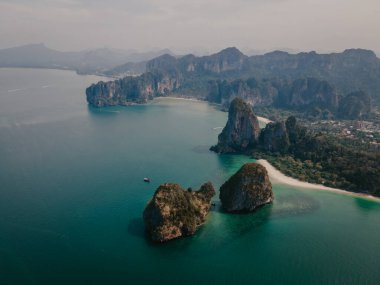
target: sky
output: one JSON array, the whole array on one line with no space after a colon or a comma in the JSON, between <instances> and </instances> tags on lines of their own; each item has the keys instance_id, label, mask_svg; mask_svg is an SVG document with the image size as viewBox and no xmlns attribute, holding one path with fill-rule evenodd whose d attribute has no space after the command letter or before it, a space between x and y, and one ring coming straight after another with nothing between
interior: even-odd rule
<instances>
[{"instance_id":1,"label":"sky","mask_svg":"<svg viewBox=\"0 0 380 285\"><path fill-rule=\"evenodd\" d=\"M32 43L44 43L49 47L64 51L103 47L108 47L146 51L155 48L169 48L181 52L186 52L194 50L216 51L229 46L235 46L244 50L269 50L289 48L298 51L339 51L349 48L363 48L380 51L380 0L374 0L107 0L0 0L0 48L4 48Z\"/></svg>"}]
</instances>

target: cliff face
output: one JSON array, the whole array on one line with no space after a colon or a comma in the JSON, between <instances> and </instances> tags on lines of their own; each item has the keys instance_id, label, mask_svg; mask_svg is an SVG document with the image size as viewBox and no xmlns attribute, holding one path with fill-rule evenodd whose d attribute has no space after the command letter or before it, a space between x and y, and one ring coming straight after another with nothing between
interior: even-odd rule
<instances>
[{"instance_id":1,"label":"cliff face","mask_svg":"<svg viewBox=\"0 0 380 285\"><path fill-rule=\"evenodd\" d=\"M300 144L310 144L306 147L312 148L313 146L309 139L305 139L308 135L307 131L304 127L300 126L294 116L290 116L285 122L274 122L267 124L265 128L261 130L259 138L259 148L267 152L278 153L284 154L297 152L297 148L298 148Z\"/></svg>"},{"instance_id":2,"label":"cliff face","mask_svg":"<svg viewBox=\"0 0 380 285\"><path fill-rule=\"evenodd\" d=\"M319 54L315 52L304 52L297 54L289 54L285 52L274 52L263 55L249 57L249 64L251 72L251 76L258 78L273 78L277 77L286 78L294 80L299 78L312 77L327 81L338 88L339 92L343 94L347 94L353 90L362 90L371 96L380 99L379 95L380 89L380 61L372 51L361 49L348 49L341 53Z\"/></svg>"},{"instance_id":3,"label":"cliff face","mask_svg":"<svg viewBox=\"0 0 380 285\"><path fill-rule=\"evenodd\" d=\"M163 242L180 237L187 236L194 234L199 226L203 224L209 211L211 204L211 198L216 194L212 184L209 182L202 185L200 190L194 192L182 189L180 185L170 183L162 184L156 191L152 199L147 205L144 211L143 215L146 231L150 240L157 242Z\"/></svg>"},{"instance_id":4,"label":"cliff face","mask_svg":"<svg viewBox=\"0 0 380 285\"><path fill-rule=\"evenodd\" d=\"M254 106L273 106L283 108L304 110L311 108L317 108L335 113L338 108L338 94L342 95L360 89L373 97L375 102L380 102L380 61L371 51L361 50L348 50L342 53L324 55L313 52L293 55L283 52L275 52L260 56L247 57L235 48L228 48L210 56L197 57L193 55L189 55L177 58L167 54L156 58L146 63L146 73L138 77L128 77L121 80L93 85L86 91L89 104L96 106L102 106L119 104L124 105L133 102L142 103L152 97L175 93L199 98L222 104L226 109L234 97L240 97Z\"/></svg>"},{"instance_id":5,"label":"cliff face","mask_svg":"<svg viewBox=\"0 0 380 285\"><path fill-rule=\"evenodd\" d=\"M243 153L253 148L257 143L259 135L260 129L257 117L253 113L251 106L245 102L240 98L237 97L231 102L229 110L227 123L222 132L218 137L218 144L210 149L219 153Z\"/></svg>"},{"instance_id":6,"label":"cliff face","mask_svg":"<svg viewBox=\"0 0 380 285\"><path fill-rule=\"evenodd\" d=\"M263 205L272 202L274 198L271 182L269 180L268 174L264 166L254 163L250 163L244 165L226 182L220 187L220 199L224 210L228 212L250 212Z\"/></svg>"},{"instance_id":7,"label":"cliff face","mask_svg":"<svg viewBox=\"0 0 380 285\"><path fill-rule=\"evenodd\" d=\"M371 112L371 108L372 102L371 97L363 92L355 92L347 95L341 100L338 112L339 117L345 119L362 119L366 117Z\"/></svg>"},{"instance_id":8,"label":"cliff face","mask_svg":"<svg viewBox=\"0 0 380 285\"><path fill-rule=\"evenodd\" d=\"M272 82L264 81L257 81L254 77L246 80L240 79L235 80L231 82L226 80L220 81L222 80L209 81L209 92L207 98L209 101L221 104L223 108L227 109L231 101L236 97L240 97L245 101L253 106L269 106L275 103L278 97L279 90L270 83Z\"/></svg>"},{"instance_id":9,"label":"cliff face","mask_svg":"<svg viewBox=\"0 0 380 285\"><path fill-rule=\"evenodd\" d=\"M304 79L299 79L294 81L291 85L288 92L285 88L279 92L281 93L278 104L283 105L280 107L299 108L305 108L316 107L333 111L337 110L338 104L338 94L335 88L331 86L328 82L319 80L314 78L308 78Z\"/></svg>"},{"instance_id":10,"label":"cliff face","mask_svg":"<svg viewBox=\"0 0 380 285\"><path fill-rule=\"evenodd\" d=\"M259 140L261 148L267 151L273 152L277 152L286 153L290 145L289 137L286 126L284 122L275 122L267 124L265 128L261 131Z\"/></svg>"},{"instance_id":11,"label":"cliff face","mask_svg":"<svg viewBox=\"0 0 380 285\"><path fill-rule=\"evenodd\" d=\"M101 82L92 85L86 89L86 95L88 103L93 106L98 107L120 105L127 105L133 103L145 103L157 96L167 95L180 86L180 78L174 75L165 73L159 73L155 74L151 73L146 73L137 77L127 77L118 80L107 82Z\"/></svg>"},{"instance_id":12,"label":"cliff face","mask_svg":"<svg viewBox=\"0 0 380 285\"><path fill-rule=\"evenodd\" d=\"M240 97L253 106L273 106L290 109L299 109L306 110L312 108L317 108L326 109L334 112L338 107L338 93L336 89L327 82L312 78L298 79L294 81L276 79L270 80L257 80L253 77L246 80L238 79L231 82L225 81L220 81L209 82L209 90L208 100L213 102L220 103L225 107L228 107L231 100L236 97Z\"/></svg>"}]
</instances>

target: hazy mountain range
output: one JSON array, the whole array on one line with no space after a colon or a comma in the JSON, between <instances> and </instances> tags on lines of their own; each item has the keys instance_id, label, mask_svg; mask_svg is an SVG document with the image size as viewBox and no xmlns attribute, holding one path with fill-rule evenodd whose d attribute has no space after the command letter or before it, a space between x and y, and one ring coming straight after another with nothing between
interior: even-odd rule
<instances>
[{"instance_id":1,"label":"hazy mountain range","mask_svg":"<svg viewBox=\"0 0 380 285\"><path fill-rule=\"evenodd\" d=\"M23 67L42 68L65 69L75 70L79 73L99 74L103 74L108 70L127 63L131 63L131 67L127 70L136 70L136 73L144 72L145 64L138 64L134 67L134 63L144 62L163 54L173 54L170 50L166 49L147 52L139 52L132 50L122 50L107 48L102 48L89 50L85 50L77 52L64 52L51 49L42 44L30 44L28 45L10 48L0 50L0 67Z\"/></svg>"}]
</instances>

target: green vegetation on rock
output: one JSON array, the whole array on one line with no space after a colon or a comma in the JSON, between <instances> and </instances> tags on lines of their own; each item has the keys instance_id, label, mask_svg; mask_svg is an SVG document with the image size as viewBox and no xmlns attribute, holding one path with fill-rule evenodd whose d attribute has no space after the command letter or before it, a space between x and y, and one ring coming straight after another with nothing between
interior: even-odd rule
<instances>
[{"instance_id":1,"label":"green vegetation on rock","mask_svg":"<svg viewBox=\"0 0 380 285\"><path fill-rule=\"evenodd\" d=\"M223 209L228 212L251 212L261 206L272 202L274 198L272 187L268 174L264 166L254 163L247 163L240 168L233 176L220 187L220 197Z\"/></svg>"},{"instance_id":2,"label":"green vegetation on rock","mask_svg":"<svg viewBox=\"0 0 380 285\"><path fill-rule=\"evenodd\" d=\"M166 183L159 186L154 195L145 208L143 215L146 231L150 240L157 242L164 242L178 237L187 236L194 234L198 227L204 223L207 215L211 206L211 198L216 194L212 184L209 182L202 185L199 191L183 190L180 185L172 183Z\"/></svg>"}]
</instances>

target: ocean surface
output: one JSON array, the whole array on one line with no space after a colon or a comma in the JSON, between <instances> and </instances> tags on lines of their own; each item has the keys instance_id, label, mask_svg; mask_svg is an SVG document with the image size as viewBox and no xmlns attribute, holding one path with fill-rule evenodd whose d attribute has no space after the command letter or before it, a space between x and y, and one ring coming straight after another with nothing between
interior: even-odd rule
<instances>
[{"instance_id":1,"label":"ocean surface","mask_svg":"<svg viewBox=\"0 0 380 285\"><path fill-rule=\"evenodd\" d=\"M81 76L69 71L27 69L0 69L0 284L258 284L380 284L380 203L338 194L274 184L275 202L252 214L242 215L229 215L219 211L219 205L211 212L205 225L192 237L181 239L162 245L155 245L145 239L142 217L143 209L159 184L166 182L178 182L184 187L198 188L205 181L212 181L217 188L244 163L253 160L248 157L227 155L220 156L207 150L217 141L217 136L226 122L227 114L206 103L162 98L146 105L97 109L88 107L85 98L85 87L101 78L93 76ZM152 183L143 183L143 177L151 177Z\"/></svg>"}]
</instances>

